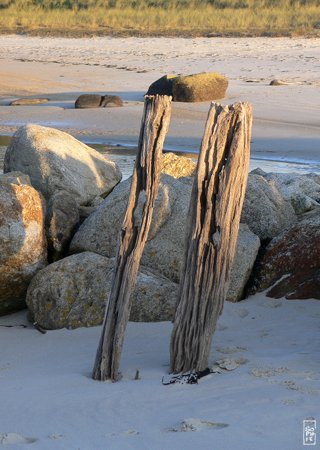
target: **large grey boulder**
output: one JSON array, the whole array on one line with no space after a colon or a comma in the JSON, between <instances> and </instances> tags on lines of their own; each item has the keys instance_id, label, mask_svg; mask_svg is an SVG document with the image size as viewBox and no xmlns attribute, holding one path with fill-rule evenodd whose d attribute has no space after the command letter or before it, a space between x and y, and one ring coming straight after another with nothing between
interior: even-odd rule
<instances>
[{"instance_id":1,"label":"large grey boulder","mask_svg":"<svg viewBox=\"0 0 320 450\"><path fill-rule=\"evenodd\" d=\"M151 227L141 263L175 282L179 281L179 276L185 236L185 225L188 209L192 185L192 179L184 179L183 182L170 176L162 174L158 197L156 201ZM118 235L127 206L131 182L131 178L118 185L99 208L84 221L75 235L70 245L70 252L74 253L85 251L91 251L109 257L115 256L116 248L118 241ZM139 202L138 213L142 211L143 203Z\"/></svg>"},{"instance_id":2,"label":"large grey boulder","mask_svg":"<svg viewBox=\"0 0 320 450\"><path fill-rule=\"evenodd\" d=\"M45 207L43 198L34 188L26 184L22 184L17 175L12 175L12 179L16 178L16 182L10 182L10 176L0 177L0 316L25 307L25 296L28 285L36 272L44 267L47 262L47 251L44 227Z\"/></svg>"},{"instance_id":3,"label":"large grey boulder","mask_svg":"<svg viewBox=\"0 0 320 450\"><path fill-rule=\"evenodd\" d=\"M179 281L184 256L186 224L193 180L189 178L176 179L162 173L159 194L155 206L152 224L142 258L142 264L153 271L159 273L176 283ZM89 251L97 253L110 258L115 255L119 232L125 212L130 188L131 180L130 178L117 186L100 207L82 224L71 242L70 251L74 253L78 252ZM232 281L230 288L230 296L233 301L240 299L251 268L254 262L260 244L258 239L245 225L241 225L239 235L236 260L233 270ZM143 205L139 205L138 212L139 214Z\"/></svg>"},{"instance_id":4,"label":"large grey boulder","mask_svg":"<svg viewBox=\"0 0 320 450\"><path fill-rule=\"evenodd\" d=\"M279 191L285 200L291 202L296 214L303 214L319 206L320 202L320 176L313 173L304 174L290 173L268 173L263 176L268 182L273 184Z\"/></svg>"},{"instance_id":5,"label":"large grey boulder","mask_svg":"<svg viewBox=\"0 0 320 450\"><path fill-rule=\"evenodd\" d=\"M172 96L173 101L182 102L198 102L215 100L224 98L228 84L227 78L221 74L209 72L210 73L198 73L184 76L182 75L166 75L157 80L150 85L147 92L147 95L167 95Z\"/></svg>"},{"instance_id":6,"label":"large grey boulder","mask_svg":"<svg viewBox=\"0 0 320 450\"><path fill-rule=\"evenodd\" d=\"M241 222L247 224L252 232L256 234L262 240L270 239L282 232L286 228L296 222L297 218L294 210L289 200L285 200L279 191L273 180L268 180L259 174L251 173L249 175L247 189L241 217Z\"/></svg>"},{"instance_id":7,"label":"large grey boulder","mask_svg":"<svg viewBox=\"0 0 320 450\"><path fill-rule=\"evenodd\" d=\"M98 195L106 196L121 179L121 174L116 164L66 133L52 128L29 124L18 129L6 151L4 163L4 172L20 171L30 176L33 187L42 193L46 200L58 191L65 191L72 195L79 205L85 205Z\"/></svg>"},{"instance_id":8,"label":"large grey boulder","mask_svg":"<svg viewBox=\"0 0 320 450\"><path fill-rule=\"evenodd\" d=\"M78 205L72 195L65 191L57 191L50 199L47 204L46 219L46 232L50 256L53 261L63 257L74 234L76 228L80 220L80 213Z\"/></svg>"},{"instance_id":9,"label":"large grey boulder","mask_svg":"<svg viewBox=\"0 0 320 450\"><path fill-rule=\"evenodd\" d=\"M89 252L85 252L80 254L71 256L47 266L34 277L29 287L26 301L33 320L46 329L71 328L94 326L100 325L104 319L105 305L110 292L114 260ZM176 301L177 285L162 277L157 277L141 266L138 276L136 288L133 294L133 303L130 320L147 322L152 321L172 320Z\"/></svg>"},{"instance_id":10,"label":"large grey boulder","mask_svg":"<svg viewBox=\"0 0 320 450\"><path fill-rule=\"evenodd\" d=\"M250 276L260 248L260 241L259 237L252 233L246 224L240 224L239 234L238 239L235 257L230 276L229 288L227 295L227 300L234 302L240 301L243 297L245 288Z\"/></svg>"}]
</instances>

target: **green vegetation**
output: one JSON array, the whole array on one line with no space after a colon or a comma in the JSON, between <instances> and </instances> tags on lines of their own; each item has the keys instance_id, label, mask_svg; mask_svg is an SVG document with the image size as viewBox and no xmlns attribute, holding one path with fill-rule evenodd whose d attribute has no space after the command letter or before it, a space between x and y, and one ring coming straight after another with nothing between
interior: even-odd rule
<instances>
[{"instance_id":1,"label":"green vegetation","mask_svg":"<svg viewBox=\"0 0 320 450\"><path fill-rule=\"evenodd\" d=\"M320 36L320 0L0 0L0 32L25 32L40 34L83 35L104 34L153 35L245 35L283 35L306 34L316 36Z\"/></svg>"}]
</instances>

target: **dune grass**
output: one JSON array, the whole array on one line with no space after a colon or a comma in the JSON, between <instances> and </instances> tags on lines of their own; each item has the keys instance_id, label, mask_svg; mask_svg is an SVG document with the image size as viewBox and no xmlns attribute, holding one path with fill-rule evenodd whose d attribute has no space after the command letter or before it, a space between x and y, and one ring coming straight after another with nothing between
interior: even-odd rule
<instances>
[{"instance_id":1,"label":"dune grass","mask_svg":"<svg viewBox=\"0 0 320 450\"><path fill-rule=\"evenodd\" d=\"M170 35L174 36L239 35L307 35L320 36L320 0L303 1L285 0L226 0L221 3L213 0L209 1L184 0L181 7L173 2L166 6L165 0L156 0L148 2L157 6L149 6L141 0L141 4L136 0L135 7L122 5L130 4L130 0L110 8L109 4L117 5L116 0L106 2L95 0L83 7L79 6L79 2L69 2L69 7L44 7L40 0L29 3L16 1L2 0L9 2L0 9L0 32L19 32L23 31L36 34L89 35L117 34L126 35Z\"/></svg>"}]
</instances>

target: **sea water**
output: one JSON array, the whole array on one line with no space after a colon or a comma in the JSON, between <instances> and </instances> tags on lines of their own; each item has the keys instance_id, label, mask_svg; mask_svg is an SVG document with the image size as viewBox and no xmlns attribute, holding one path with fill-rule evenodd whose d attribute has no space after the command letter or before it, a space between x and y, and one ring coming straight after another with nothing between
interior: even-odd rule
<instances>
[{"instance_id":1,"label":"sea water","mask_svg":"<svg viewBox=\"0 0 320 450\"><path fill-rule=\"evenodd\" d=\"M250 163L249 171L259 168L266 172L289 173L298 173L302 174L307 173L316 173L320 174L320 162L316 161L293 161L281 159L251 158ZM113 161L117 163L123 175L123 180L131 176L135 160L136 152L136 148L117 145L108 145L96 143L89 143L88 145L95 149ZM0 173L2 173L4 157L6 149L10 142L11 136L0 136ZM198 156L196 153L192 153L173 151L178 155L186 156L192 159L196 162Z\"/></svg>"}]
</instances>

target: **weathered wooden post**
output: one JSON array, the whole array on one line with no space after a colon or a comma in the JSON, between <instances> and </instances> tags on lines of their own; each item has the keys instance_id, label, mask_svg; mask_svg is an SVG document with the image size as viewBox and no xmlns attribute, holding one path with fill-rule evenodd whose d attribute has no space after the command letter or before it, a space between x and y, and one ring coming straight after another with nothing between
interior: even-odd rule
<instances>
[{"instance_id":1,"label":"weathered wooden post","mask_svg":"<svg viewBox=\"0 0 320 450\"><path fill-rule=\"evenodd\" d=\"M171 113L171 97L165 96L146 96L138 147L137 156L133 173L132 181L127 210L120 233L117 255L115 259L114 275L101 336L92 375L94 379L103 381L108 380L116 381L119 377L119 367L126 326L129 318L131 307L130 297L135 285L140 261L151 223L153 210L158 191L160 180L160 158L165 137L169 126ZM141 219L137 210L139 198L143 200L144 205Z\"/></svg>"},{"instance_id":2,"label":"weathered wooden post","mask_svg":"<svg viewBox=\"0 0 320 450\"><path fill-rule=\"evenodd\" d=\"M241 211L246 189L250 152L250 143L252 120L252 110L250 105L245 103L237 103L228 107L212 104L209 113L203 138L190 202L184 267L180 282L178 303L171 340L171 372L176 373L207 369L212 338L218 318L222 311L227 291L230 271L236 247Z\"/></svg>"}]
</instances>

